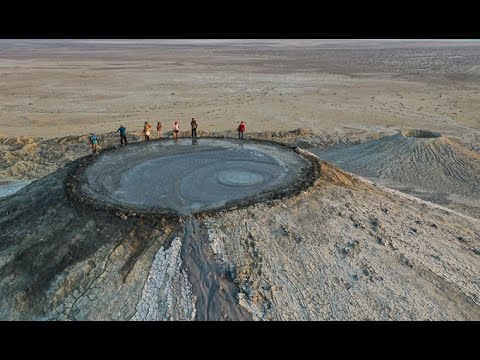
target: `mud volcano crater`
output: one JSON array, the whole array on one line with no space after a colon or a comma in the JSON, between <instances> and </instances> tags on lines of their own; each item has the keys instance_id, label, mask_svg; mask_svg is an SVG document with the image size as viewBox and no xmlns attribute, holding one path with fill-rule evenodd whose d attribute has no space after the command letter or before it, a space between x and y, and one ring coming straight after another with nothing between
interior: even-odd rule
<instances>
[{"instance_id":1,"label":"mud volcano crater","mask_svg":"<svg viewBox=\"0 0 480 360\"><path fill-rule=\"evenodd\" d=\"M406 137L425 138L437 138L442 137L440 133L427 130L408 130L401 133Z\"/></svg>"},{"instance_id":2,"label":"mud volcano crater","mask_svg":"<svg viewBox=\"0 0 480 360\"><path fill-rule=\"evenodd\" d=\"M139 143L104 152L100 155L88 157L84 164L80 164L69 182L73 196L101 208L142 213L164 213L174 215L186 215L263 201L297 193L311 185L319 173L319 165L312 159L307 159L289 147L273 142L256 140L242 141L233 139L203 138L194 146L189 139L182 139L177 142L170 140L153 141L148 143Z\"/></svg>"}]
</instances>

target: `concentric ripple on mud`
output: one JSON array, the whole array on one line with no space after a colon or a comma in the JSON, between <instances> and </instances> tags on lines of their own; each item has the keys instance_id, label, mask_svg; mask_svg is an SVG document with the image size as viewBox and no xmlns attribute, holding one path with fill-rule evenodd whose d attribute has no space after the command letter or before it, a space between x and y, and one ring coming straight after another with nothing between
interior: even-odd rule
<instances>
[{"instance_id":1,"label":"concentric ripple on mud","mask_svg":"<svg viewBox=\"0 0 480 360\"><path fill-rule=\"evenodd\" d=\"M208 209L218 208L233 200L249 198L266 191L275 190L294 184L302 179L310 164L298 154L287 148L268 143L215 139L200 139L198 145L193 145L186 139L175 143L169 140L132 146L103 154L85 171L86 180L82 188L84 192L100 201L115 205L130 206L137 209L170 209L180 214L189 214Z\"/></svg>"}]
</instances>

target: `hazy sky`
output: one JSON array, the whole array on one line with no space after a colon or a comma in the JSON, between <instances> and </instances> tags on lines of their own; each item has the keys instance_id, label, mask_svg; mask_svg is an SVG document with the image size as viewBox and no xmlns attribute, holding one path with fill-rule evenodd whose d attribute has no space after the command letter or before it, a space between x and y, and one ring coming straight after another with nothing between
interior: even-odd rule
<instances>
[{"instance_id":1,"label":"hazy sky","mask_svg":"<svg viewBox=\"0 0 480 360\"><path fill-rule=\"evenodd\" d=\"M236 46L249 47L258 45L268 47L324 47L341 48L342 46L367 48L371 46L376 47L400 47L404 46L413 47L444 46L480 46L480 39L367 39L0 39L0 46L5 45L22 47L33 47L46 45L50 46L81 45L90 45L94 46L101 45L126 46L137 45L154 46L158 45L183 46Z\"/></svg>"}]
</instances>

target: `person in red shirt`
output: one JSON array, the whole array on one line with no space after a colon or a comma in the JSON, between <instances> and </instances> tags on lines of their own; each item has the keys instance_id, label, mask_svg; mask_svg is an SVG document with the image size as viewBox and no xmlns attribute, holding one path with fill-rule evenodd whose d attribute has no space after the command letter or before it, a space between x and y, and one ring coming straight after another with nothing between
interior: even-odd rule
<instances>
[{"instance_id":1,"label":"person in red shirt","mask_svg":"<svg viewBox=\"0 0 480 360\"><path fill-rule=\"evenodd\" d=\"M240 125L238 127L239 139L244 139L245 124L244 121L241 121Z\"/></svg>"}]
</instances>

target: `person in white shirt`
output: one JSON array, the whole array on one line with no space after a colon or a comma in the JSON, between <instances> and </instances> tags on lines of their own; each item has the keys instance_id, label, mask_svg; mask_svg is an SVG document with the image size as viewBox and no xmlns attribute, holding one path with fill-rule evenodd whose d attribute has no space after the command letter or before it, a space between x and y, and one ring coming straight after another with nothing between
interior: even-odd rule
<instances>
[{"instance_id":1,"label":"person in white shirt","mask_svg":"<svg viewBox=\"0 0 480 360\"><path fill-rule=\"evenodd\" d=\"M179 125L178 121L175 121L173 129L173 136L174 140L178 140L179 126Z\"/></svg>"}]
</instances>

